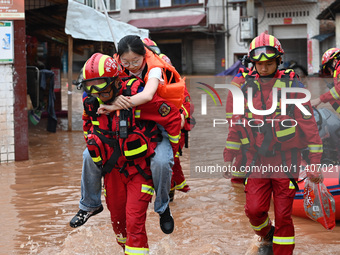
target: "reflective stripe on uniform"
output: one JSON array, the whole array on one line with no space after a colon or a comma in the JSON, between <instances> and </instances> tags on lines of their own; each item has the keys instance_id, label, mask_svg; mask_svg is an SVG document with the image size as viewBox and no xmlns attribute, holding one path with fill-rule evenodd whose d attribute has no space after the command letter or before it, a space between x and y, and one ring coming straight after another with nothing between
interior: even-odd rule
<instances>
[{"instance_id":1,"label":"reflective stripe on uniform","mask_svg":"<svg viewBox=\"0 0 340 255\"><path fill-rule=\"evenodd\" d=\"M92 124L98 126L100 125L99 121L92 121Z\"/></svg>"},{"instance_id":2,"label":"reflective stripe on uniform","mask_svg":"<svg viewBox=\"0 0 340 255\"><path fill-rule=\"evenodd\" d=\"M269 222L269 218L268 216L264 223L261 223L263 224L257 226L251 225L252 228L256 231L260 231L267 226L268 226Z\"/></svg>"},{"instance_id":3,"label":"reflective stripe on uniform","mask_svg":"<svg viewBox=\"0 0 340 255\"><path fill-rule=\"evenodd\" d=\"M127 156L134 156L138 154L142 153L142 152L147 150L147 144L145 144L143 145L138 148L132 150L128 150L124 151L124 155Z\"/></svg>"},{"instance_id":4,"label":"reflective stripe on uniform","mask_svg":"<svg viewBox=\"0 0 340 255\"><path fill-rule=\"evenodd\" d=\"M189 114L185 107L182 105L182 107L181 107L185 113L185 118L188 118L189 116Z\"/></svg>"},{"instance_id":5,"label":"reflective stripe on uniform","mask_svg":"<svg viewBox=\"0 0 340 255\"><path fill-rule=\"evenodd\" d=\"M295 187L292 181L290 181L289 185L289 189L295 189Z\"/></svg>"},{"instance_id":6,"label":"reflective stripe on uniform","mask_svg":"<svg viewBox=\"0 0 340 255\"><path fill-rule=\"evenodd\" d=\"M175 157L179 157L180 155L179 151L178 153L177 151Z\"/></svg>"},{"instance_id":7,"label":"reflective stripe on uniform","mask_svg":"<svg viewBox=\"0 0 340 255\"><path fill-rule=\"evenodd\" d=\"M149 254L149 248L145 248L131 247L126 245L125 248L125 254L132 255L138 254L136 255L143 254Z\"/></svg>"},{"instance_id":8,"label":"reflective stripe on uniform","mask_svg":"<svg viewBox=\"0 0 340 255\"><path fill-rule=\"evenodd\" d=\"M169 133L168 135L170 142L174 143L178 143L180 138L180 134L176 136L171 136Z\"/></svg>"},{"instance_id":9,"label":"reflective stripe on uniform","mask_svg":"<svg viewBox=\"0 0 340 255\"><path fill-rule=\"evenodd\" d=\"M276 133L277 137L281 137L290 135L291 134L295 133L295 127L291 127L283 130L276 131Z\"/></svg>"},{"instance_id":10,"label":"reflective stripe on uniform","mask_svg":"<svg viewBox=\"0 0 340 255\"><path fill-rule=\"evenodd\" d=\"M335 88L334 86L331 90L330 88L330 92L334 99L338 100L339 98L340 100L340 97Z\"/></svg>"},{"instance_id":11,"label":"reflective stripe on uniform","mask_svg":"<svg viewBox=\"0 0 340 255\"><path fill-rule=\"evenodd\" d=\"M138 81L137 80L136 78L133 78L129 80L127 84L127 86L131 86L134 81Z\"/></svg>"},{"instance_id":12,"label":"reflective stripe on uniform","mask_svg":"<svg viewBox=\"0 0 340 255\"><path fill-rule=\"evenodd\" d=\"M176 189L181 189L185 187L186 185L186 180L184 180L181 184L177 185L176 184Z\"/></svg>"},{"instance_id":13,"label":"reflective stripe on uniform","mask_svg":"<svg viewBox=\"0 0 340 255\"><path fill-rule=\"evenodd\" d=\"M143 193L150 194L152 196L154 193L154 188L151 186L144 184L142 184L141 192Z\"/></svg>"},{"instance_id":14,"label":"reflective stripe on uniform","mask_svg":"<svg viewBox=\"0 0 340 255\"><path fill-rule=\"evenodd\" d=\"M227 120L228 119L232 118L233 114L234 113L228 113L227 111L226 116Z\"/></svg>"},{"instance_id":15,"label":"reflective stripe on uniform","mask_svg":"<svg viewBox=\"0 0 340 255\"><path fill-rule=\"evenodd\" d=\"M135 110L135 118L140 118L141 112L141 110Z\"/></svg>"},{"instance_id":16,"label":"reflective stripe on uniform","mask_svg":"<svg viewBox=\"0 0 340 255\"><path fill-rule=\"evenodd\" d=\"M290 245L295 244L295 238L294 236L288 237L280 237L274 236L273 239L273 243L281 245Z\"/></svg>"},{"instance_id":17,"label":"reflective stripe on uniform","mask_svg":"<svg viewBox=\"0 0 340 255\"><path fill-rule=\"evenodd\" d=\"M229 149L235 150L239 150L241 146L241 143L237 142L227 141L226 144L226 148Z\"/></svg>"},{"instance_id":18,"label":"reflective stripe on uniform","mask_svg":"<svg viewBox=\"0 0 340 255\"><path fill-rule=\"evenodd\" d=\"M93 161L96 163L101 161L103 159L99 156L97 157L92 157Z\"/></svg>"},{"instance_id":19,"label":"reflective stripe on uniform","mask_svg":"<svg viewBox=\"0 0 340 255\"><path fill-rule=\"evenodd\" d=\"M310 144L309 146L308 144L309 151L313 153L319 153L317 152L322 153L323 151L323 145L321 144Z\"/></svg>"},{"instance_id":20,"label":"reflective stripe on uniform","mask_svg":"<svg viewBox=\"0 0 340 255\"><path fill-rule=\"evenodd\" d=\"M232 176L238 178L244 178L246 174L245 172L240 172L234 171L233 173L232 171Z\"/></svg>"},{"instance_id":21,"label":"reflective stripe on uniform","mask_svg":"<svg viewBox=\"0 0 340 255\"><path fill-rule=\"evenodd\" d=\"M245 144L249 144L249 139L247 137L245 138L240 139L242 144L244 145Z\"/></svg>"},{"instance_id":22,"label":"reflective stripe on uniform","mask_svg":"<svg viewBox=\"0 0 340 255\"><path fill-rule=\"evenodd\" d=\"M126 239L126 237L122 237L116 236L117 241L120 243L125 244L126 242L127 237Z\"/></svg>"}]
</instances>

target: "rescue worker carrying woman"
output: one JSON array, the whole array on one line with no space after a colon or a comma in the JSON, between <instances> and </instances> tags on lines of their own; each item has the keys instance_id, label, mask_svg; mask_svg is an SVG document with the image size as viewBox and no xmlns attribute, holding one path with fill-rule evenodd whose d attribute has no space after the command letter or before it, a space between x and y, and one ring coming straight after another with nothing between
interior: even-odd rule
<instances>
[{"instance_id":1,"label":"rescue worker carrying woman","mask_svg":"<svg viewBox=\"0 0 340 255\"><path fill-rule=\"evenodd\" d=\"M236 117L240 120L237 124L230 126L227 141L230 145L225 154L227 165L231 164L238 151L233 148L245 149L247 172L246 171L245 188L246 198L245 211L250 223L251 227L260 238L259 254L265 254L286 255L293 254L295 243L294 227L291 215L293 202L297 187L296 181L298 177L301 158L301 149L308 147L309 151L310 169L307 173L308 178L315 183L322 182L322 173L317 169L313 172L312 166L320 163L322 152L322 144L314 118L310 101L302 104L311 114L305 114L296 106L292 104L287 104L286 115L281 114L281 108L282 88L300 88L304 87L292 70L278 70L284 51L279 41L272 35L262 33L251 42L248 54L249 59L254 64L257 74L253 77L247 77L242 89L245 95L245 115ZM268 214L272 196L274 204L275 228ZM257 110L270 110L273 104L275 111L271 114L264 115L256 114L251 105ZM287 98L301 99L306 97L303 93L292 92L287 94ZM273 98L273 89L277 90L277 99ZM249 98L253 101L247 101L247 93L251 93Z\"/></svg>"},{"instance_id":2,"label":"rescue worker carrying woman","mask_svg":"<svg viewBox=\"0 0 340 255\"><path fill-rule=\"evenodd\" d=\"M158 127L162 132L163 139L157 146L155 155L151 161L151 168L156 194L154 205L154 211L160 215L160 225L163 232L169 234L173 232L174 226L174 222L169 205L170 199L169 195L171 186L172 170L174 163L174 155L178 152L181 128L184 124L185 120L185 115L179 111L182 105L184 95L185 85L184 81L174 67L163 60L155 53L146 46L144 44L140 37L133 35L127 35L120 40L118 44L118 51L116 56L118 61L124 69L124 71L128 76L132 75L139 78L145 82L145 87L138 93L130 97L122 95L118 97L111 105L102 105L99 109L99 113L108 113L117 109L126 109L130 107L138 106L142 107L146 104L154 108L140 111L141 116L153 110L157 110L158 114L149 115L157 122ZM160 105L152 106L148 104L156 95L166 100ZM168 118L170 113L174 111L176 107L180 121L180 125Z\"/></svg>"},{"instance_id":3,"label":"rescue worker carrying woman","mask_svg":"<svg viewBox=\"0 0 340 255\"><path fill-rule=\"evenodd\" d=\"M184 125L184 117L179 110L175 103L182 103L185 85L178 73L173 67L163 61L155 54L150 50L144 47L142 40L137 36L129 35L122 38L118 44L118 52L117 61L124 70L120 71L119 76L123 79L128 79L132 75L139 82L144 82L145 86L139 86L137 90L132 90L133 94L123 94L116 97L114 101L109 104L101 104L98 110L98 114L109 114L118 110L127 109L134 107L138 107L136 114L136 118L146 120L154 120L157 124L161 132L162 138L158 143L150 163L156 194L154 205L154 210L160 215L160 226L162 231L166 234L172 233L174 229L174 222L169 205L169 196L172 172L171 168L174 162L174 154L178 151L181 123ZM88 219L102 211L101 198L101 177L100 173L95 167L86 149L83 154L83 165L81 183L81 199L79 203L79 210L75 216L70 220L70 226L76 228L86 223ZM170 98L165 99L160 94L158 90L165 91ZM171 74L169 79L166 74ZM178 88L183 90L178 93ZM177 83L182 81L182 85ZM86 136L86 131L84 128L84 133Z\"/></svg>"},{"instance_id":4,"label":"rescue worker carrying woman","mask_svg":"<svg viewBox=\"0 0 340 255\"><path fill-rule=\"evenodd\" d=\"M111 215L111 220L118 244L122 246L126 254L148 254L149 250L145 225L148 205L151 201L154 191L150 167L150 157L153 156L156 145L157 127L155 122L136 121L136 109L132 108L128 110L115 111L107 115L97 115L99 105L111 103L119 94L138 89L132 87L134 80L129 79L122 82L118 76L118 63L111 57L96 52L84 65L82 86L87 94L83 99L85 115L83 128L87 130L87 148L96 166L100 168L104 177L105 197L107 205ZM142 87L142 82L137 84Z\"/></svg>"}]
</instances>

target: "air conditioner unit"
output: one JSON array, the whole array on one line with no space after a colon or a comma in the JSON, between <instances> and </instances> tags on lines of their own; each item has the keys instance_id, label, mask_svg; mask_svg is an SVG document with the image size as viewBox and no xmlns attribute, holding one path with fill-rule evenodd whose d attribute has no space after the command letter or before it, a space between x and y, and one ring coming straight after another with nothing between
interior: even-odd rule
<instances>
[{"instance_id":1,"label":"air conditioner unit","mask_svg":"<svg viewBox=\"0 0 340 255\"><path fill-rule=\"evenodd\" d=\"M255 18L253 17L241 17L240 20L240 39L243 40L250 40L254 38L255 36Z\"/></svg>"}]
</instances>

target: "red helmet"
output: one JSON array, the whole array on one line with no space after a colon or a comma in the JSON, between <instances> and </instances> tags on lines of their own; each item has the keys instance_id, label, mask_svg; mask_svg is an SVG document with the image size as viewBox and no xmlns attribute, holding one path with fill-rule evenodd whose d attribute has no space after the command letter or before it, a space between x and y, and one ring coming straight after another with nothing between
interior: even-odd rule
<instances>
[{"instance_id":1,"label":"red helmet","mask_svg":"<svg viewBox=\"0 0 340 255\"><path fill-rule=\"evenodd\" d=\"M328 64L332 59L337 58L337 56L340 51L340 49L338 48L331 48L326 51L325 52L322 57L322 64L321 62L322 68L322 72L327 72L326 69L327 62Z\"/></svg>"},{"instance_id":2,"label":"red helmet","mask_svg":"<svg viewBox=\"0 0 340 255\"><path fill-rule=\"evenodd\" d=\"M161 52L159 48L156 43L152 40L148 38L144 38L143 41L143 43L151 48L156 54L160 54Z\"/></svg>"},{"instance_id":3,"label":"red helmet","mask_svg":"<svg viewBox=\"0 0 340 255\"><path fill-rule=\"evenodd\" d=\"M120 68L116 61L110 56L99 53L95 53L88 59L84 65L83 70L83 79L82 83L85 91L89 93L95 93L99 92L103 90L114 81L116 80L120 72Z\"/></svg>"},{"instance_id":4,"label":"red helmet","mask_svg":"<svg viewBox=\"0 0 340 255\"><path fill-rule=\"evenodd\" d=\"M157 46L157 44L152 40L148 38L144 38L143 41L144 44L148 46Z\"/></svg>"},{"instance_id":5,"label":"red helmet","mask_svg":"<svg viewBox=\"0 0 340 255\"><path fill-rule=\"evenodd\" d=\"M277 58L284 54L284 51L278 39L273 36L263 32L258 36L251 41L250 46L248 54L249 59L253 62L262 61L268 61L266 60Z\"/></svg>"},{"instance_id":6,"label":"red helmet","mask_svg":"<svg viewBox=\"0 0 340 255\"><path fill-rule=\"evenodd\" d=\"M159 57L165 61L167 63L171 65L172 65L172 63L170 59L169 60L169 56L168 58L165 54L161 53L160 55L159 53Z\"/></svg>"}]
</instances>

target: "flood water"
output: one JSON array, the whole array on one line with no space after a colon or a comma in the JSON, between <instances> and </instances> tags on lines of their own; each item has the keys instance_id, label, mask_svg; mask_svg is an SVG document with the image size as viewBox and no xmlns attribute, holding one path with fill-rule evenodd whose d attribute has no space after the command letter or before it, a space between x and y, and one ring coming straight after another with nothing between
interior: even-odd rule
<instances>
[{"instance_id":1,"label":"flood water","mask_svg":"<svg viewBox=\"0 0 340 255\"><path fill-rule=\"evenodd\" d=\"M65 255L84 254L88 255L103 254L122 254L122 249L115 241L108 211L103 197L104 212L91 218L85 225L76 229L69 227L68 222L78 210L78 202L80 198L80 180L82 161L82 155L85 145L81 131L66 132L67 122L61 120L56 133L46 132L46 119L36 126L29 125L29 161L0 164L0 181L1 189L0 206L1 210L0 225L0 254L34 254ZM150 254L155 255L179 254L200 255L226 254L224 255L252 254L251 247L257 243L244 212L245 196L242 185L232 185L229 181L218 176L211 178L195 178L190 176L190 151L204 155L208 149L205 144L195 144L195 150L185 149L181 158L183 169L192 190L188 193L176 192L175 200L171 205L176 227L174 233L170 235L163 234L159 227L159 217L153 210L153 203L149 207L146 225L149 239ZM327 231L320 224L304 218L293 217L296 234L296 243L295 254L307 255L314 254L340 254L340 224L336 226L333 231ZM190 92L194 100L200 97L199 91L191 88ZM73 118L77 117L75 113L81 113L81 102L73 113ZM218 149L216 157L222 157L222 150ZM225 143L226 134L219 139ZM80 93L76 93L73 98L79 98ZM323 93L317 88L315 93ZM198 124L194 129L201 130ZM209 131L201 129L203 133ZM273 219L272 209L270 213Z\"/></svg>"}]
</instances>

